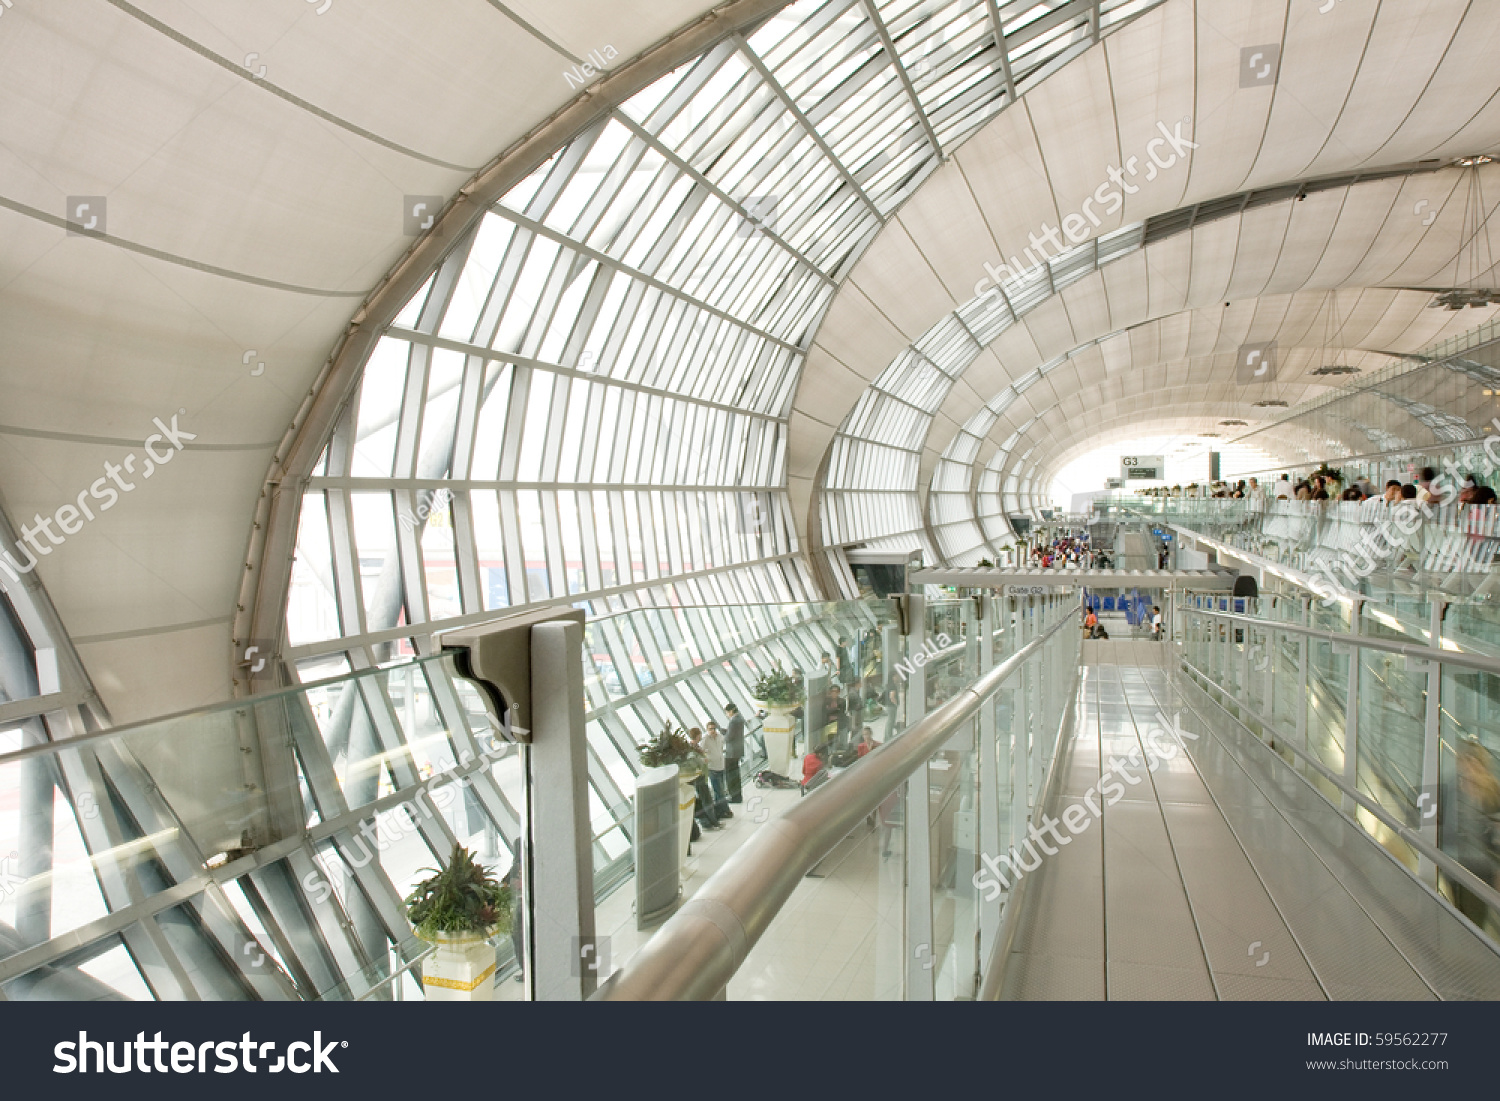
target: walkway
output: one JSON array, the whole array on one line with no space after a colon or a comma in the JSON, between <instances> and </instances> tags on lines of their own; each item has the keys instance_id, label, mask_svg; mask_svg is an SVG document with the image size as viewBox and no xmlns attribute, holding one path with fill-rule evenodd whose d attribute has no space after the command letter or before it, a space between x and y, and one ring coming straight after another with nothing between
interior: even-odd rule
<instances>
[{"instance_id":1,"label":"walkway","mask_svg":"<svg viewBox=\"0 0 1500 1101\"><path fill-rule=\"evenodd\" d=\"M1480 935L1430 894L1359 830L1345 821L1276 757L1160 664L1172 648L1150 643L1087 643L1077 731L1060 760L1059 792L1048 811L1055 817L1100 787L1102 772L1117 758L1135 782L1113 806L1095 796L1103 817L1031 872L1001 994L1008 999L1402 1000L1500 998L1500 957ZM1187 749L1150 773L1144 765L1149 744L1167 745L1152 729L1168 730L1178 713ZM1133 749L1140 765L1123 765Z\"/></svg>"}]
</instances>

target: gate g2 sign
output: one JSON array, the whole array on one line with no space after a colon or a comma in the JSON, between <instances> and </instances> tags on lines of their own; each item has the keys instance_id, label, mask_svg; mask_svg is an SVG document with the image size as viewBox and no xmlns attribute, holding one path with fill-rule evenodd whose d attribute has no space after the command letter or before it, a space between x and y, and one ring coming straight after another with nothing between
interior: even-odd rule
<instances>
[{"instance_id":1,"label":"gate g2 sign","mask_svg":"<svg viewBox=\"0 0 1500 1101\"><path fill-rule=\"evenodd\" d=\"M1121 461L1121 477L1123 482L1140 481L1155 481L1164 480L1165 465L1163 456L1124 456Z\"/></svg>"}]
</instances>

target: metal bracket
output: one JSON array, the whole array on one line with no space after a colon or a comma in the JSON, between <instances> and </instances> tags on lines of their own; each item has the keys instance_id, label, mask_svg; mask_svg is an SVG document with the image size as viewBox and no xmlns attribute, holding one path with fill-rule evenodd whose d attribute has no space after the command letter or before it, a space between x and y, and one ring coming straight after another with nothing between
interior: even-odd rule
<instances>
[{"instance_id":1,"label":"metal bracket","mask_svg":"<svg viewBox=\"0 0 1500 1101\"><path fill-rule=\"evenodd\" d=\"M442 650L453 654L458 671L479 689L496 732L515 742L530 744L532 720L531 632L533 627L551 622L575 622L584 627L586 617L581 609L567 607L540 609L506 616L473 626L440 633L435 639Z\"/></svg>"}]
</instances>

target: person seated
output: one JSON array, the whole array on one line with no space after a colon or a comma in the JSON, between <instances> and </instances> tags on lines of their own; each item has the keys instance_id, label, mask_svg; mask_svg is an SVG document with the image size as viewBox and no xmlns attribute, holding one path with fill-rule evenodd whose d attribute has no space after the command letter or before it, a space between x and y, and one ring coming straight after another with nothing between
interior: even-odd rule
<instances>
[{"instance_id":1,"label":"person seated","mask_svg":"<svg viewBox=\"0 0 1500 1101\"><path fill-rule=\"evenodd\" d=\"M1348 501L1359 502L1365 499L1360 489L1356 486L1351 486L1342 493L1341 500Z\"/></svg>"},{"instance_id":2,"label":"person seated","mask_svg":"<svg viewBox=\"0 0 1500 1101\"><path fill-rule=\"evenodd\" d=\"M859 757L863 757L876 747L878 743L874 739L872 730L868 725L862 728L860 741L855 748Z\"/></svg>"},{"instance_id":3,"label":"person seated","mask_svg":"<svg viewBox=\"0 0 1500 1101\"><path fill-rule=\"evenodd\" d=\"M1400 499L1404 501L1409 500L1417 500L1419 492L1417 484L1409 483L1401 486L1400 491Z\"/></svg>"},{"instance_id":4,"label":"person seated","mask_svg":"<svg viewBox=\"0 0 1500 1101\"><path fill-rule=\"evenodd\" d=\"M1402 483L1396 480L1390 480L1386 483L1383 496L1385 501L1389 503L1394 503L1399 502L1402 498Z\"/></svg>"},{"instance_id":5,"label":"person seated","mask_svg":"<svg viewBox=\"0 0 1500 1101\"><path fill-rule=\"evenodd\" d=\"M1478 505L1494 505L1497 501L1497 496L1496 492L1493 488L1481 485L1476 487L1474 494L1470 503Z\"/></svg>"},{"instance_id":6,"label":"person seated","mask_svg":"<svg viewBox=\"0 0 1500 1101\"><path fill-rule=\"evenodd\" d=\"M805 788L826 765L827 751L826 747L820 746L804 757L803 764L803 785Z\"/></svg>"}]
</instances>

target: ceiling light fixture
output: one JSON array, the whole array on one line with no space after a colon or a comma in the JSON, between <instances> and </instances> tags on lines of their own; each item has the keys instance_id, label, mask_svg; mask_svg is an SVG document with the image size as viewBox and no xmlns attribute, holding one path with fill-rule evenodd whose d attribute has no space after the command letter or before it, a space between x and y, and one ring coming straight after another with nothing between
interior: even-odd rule
<instances>
[{"instance_id":1,"label":"ceiling light fixture","mask_svg":"<svg viewBox=\"0 0 1500 1101\"><path fill-rule=\"evenodd\" d=\"M1475 155L1457 159L1457 164L1465 167L1465 194L1460 231L1460 244L1456 255L1451 288L1437 289L1428 309L1442 308L1454 312L1469 308L1480 309L1500 304L1500 290L1478 284L1495 268L1494 250L1489 241L1488 210L1483 196L1480 166L1492 163L1495 159L1487 155ZM1481 233L1483 237L1483 255L1481 255Z\"/></svg>"}]
</instances>

